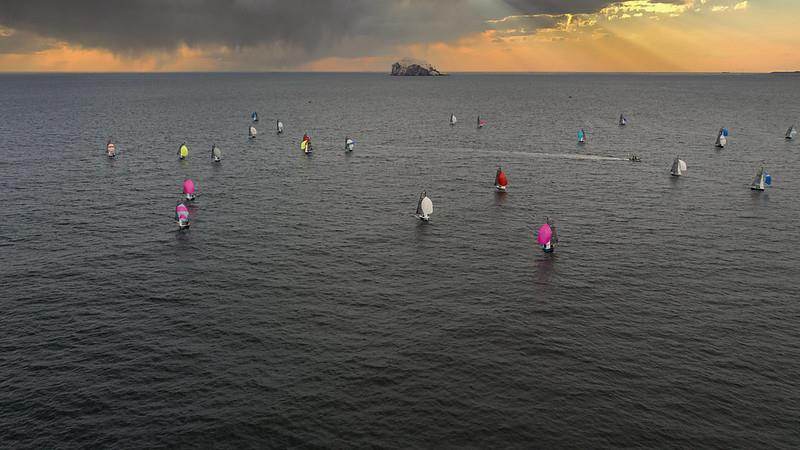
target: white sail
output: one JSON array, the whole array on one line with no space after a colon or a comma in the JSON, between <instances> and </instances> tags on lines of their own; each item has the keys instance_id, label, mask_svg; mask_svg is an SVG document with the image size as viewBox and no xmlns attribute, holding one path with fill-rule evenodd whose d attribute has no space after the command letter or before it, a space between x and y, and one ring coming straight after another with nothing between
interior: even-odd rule
<instances>
[{"instance_id":1,"label":"white sail","mask_svg":"<svg viewBox=\"0 0 800 450\"><path fill-rule=\"evenodd\" d=\"M355 144L353 140L349 138L347 138L345 142L345 150L348 151L353 151L354 149L354 144Z\"/></svg>"},{"instance_id":2,"label":"white sail","mask_svg":"<svg viewBox=\"0 0 800 450\"><path fill-rule=\"evenodd\" d=\"M212 150L212 158L216 161L220 161L221 159L221 152L220 148L215 145L213 145Z\"/></svg>"},{"instance_id":3,"label":"white sail","mask_svg":"<svg viewBox=\"0 0 800 450\"><path fill-rule=\"evenodd\" d=\"M621 126L625 126L627 122L627 120L623 112L623 114L620 115L619 120L619 125Z\"/></svg>"},{"instance_id":4,"label":"white sail","mask_svg":"<svg viewBox=\"0 0 800 450\"><path fill-rule=\"evenodd\" d=\"M257 131L255 127L251 126L249 128L249 135L251 138L255 138L257 134Z\"/></svg>"},{"instance_id":5,"label":"white sail","mask_svg":"<svg viewBox=\"0 0 800 450\"><path fill-rule=\"evenodd\" d=\"M278 135L279 134L283 133L284 127L282 121L278 120L276 125L277 131Z\"/></svg>"},{"instance_id":6,"label":"white sail","mask_svg":"<svg viewBox=\"0 0 800 450\"><path fill-rule=\"evenodd\" d=\"M421 212L423 217L427 217L431 215L433 211L433 205L431 199L426 196L422 200L420 204L420 206Z\"/></svg>"},{"instance_id":7,"label":"white sail","mask_svg":"<svg viewBox=\"0 0 800 450\"><path fill-rule=\"evenodd\" d=\"M724 128L721 128L718 132L717 137L715 143L716 146L721 148L725 146L727 143L727 137L726 139Z\"/></svg>"},{"instance_id":8,"label":"white sail","mask_svg":"<svg viewBox=\"0 0 800 450\"><path fill-rule=\"evenodd\" d=\"M765 190L765 173L763 167L761 167L758 172L750 187L754 190L758 190L762 191Z\"/></svg>"},{"instance_id":9,"label":"white sail","mask_svg":"<svg viewBox=\"0 0 800 450\"><path fill-rule=\"evenodd\" d=\"M797 131L794 126L791 126L787 131L785 137L787 139L794 139L797 133Z\"/></svg>"},{"instance_id":10,"label":"white sail","mask_svg":"<svg viewBox=\"0 0 800 450\"><path fill-rule=\"evenodd\" d=\"M670 170L670 174L674 176L682 176L685 171L687 170L687 166L685 162L677 157L676 157L672 165Z\"/></svg>"},{"instance_id":11,"label":"white sail","mask_svg":"<svg viewBox=\"0 0 800 450\"><path fill-rule=\"evenodd\" d=\"M455 115L453 114L451 114L450 119L450 125L455 125L457 123L457 119Z\"/></svg>"}]
</instances>

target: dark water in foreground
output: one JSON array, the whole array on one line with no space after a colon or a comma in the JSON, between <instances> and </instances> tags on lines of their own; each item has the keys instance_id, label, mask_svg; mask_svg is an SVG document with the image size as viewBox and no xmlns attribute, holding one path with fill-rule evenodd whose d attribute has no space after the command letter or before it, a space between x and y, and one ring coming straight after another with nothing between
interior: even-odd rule
<instances>
[{"instance_id":1,"label":"dark water in foreground","mask_svg":"<svg viewBox=\"0 0 800 450\"><path fill-rule=\"evenodd\" d=\"M800 143L783 140L784 129L799 119L800 78L786 76L462 75L436 79L398 79L381 75L288 74L0 76L0 255L0 448L333 446L338 447L608 447L795 448L800 446L800 234ZM174 233L171 219L182 179L193 177L201 195L191 210L195 222L188 233ZM540 252L530 231L550 215L557 221L562 244L553 256ZM427 189L435 208L432 223L424 226L411 217L420 190ZM776 182L766 193L753 193L747 188L762 160ZM494 194L491 181L499 163L511 178L507 196ZM676 180L667 173L676 153L688 162L688 174ZM730 146L720 152L711 145L719 126L731 129ZM298 148L304 131L313 136L316 153L307 159ZM106 136L114 135L120 156L111 161L102 154ZM259 137L248 142L249 112L260 111ZM184 139L191 149L189 161L179 163L174 153ZM212 141L223 149L224 162L213 166L209 154ZM352 156L341 151L346 133L358 142ZM584 126L590 143L578 148L574 132ZM285 121L286 135L273 135L274 118ZM615 125L621 110L630 117L629 127ZM482 131L473 127L477 112L488 122ZM643 155L640 165L623 160L632 152ZM455 128L446 125L451 111L461 119Z\"/></svg>"}]
</instances>

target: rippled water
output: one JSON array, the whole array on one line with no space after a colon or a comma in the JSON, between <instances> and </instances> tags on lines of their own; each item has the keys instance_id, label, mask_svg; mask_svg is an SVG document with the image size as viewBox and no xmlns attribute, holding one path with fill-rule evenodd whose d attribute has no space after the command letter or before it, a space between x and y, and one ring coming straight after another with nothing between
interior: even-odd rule
<instances>
[{"instance_id":1,"label":"rippled water","mask_svg":"<svg viewBox=\"0 0 800 450\"><path fill-rule=\"evenodd\" d=\"M175 74L167 75L0 75L0 251L2 255L0 333L0 446L9 448L274 446L393 447L600 447L645 446L743 448L800 446L800 358L799 143L783 140L784 129L799 119L800 78L788 76L578 75L459 75L443 78L394 78L377 74ZM200 194L191 211L195 223L189 232L176 233L171 218L184 176L194 179ZM542 254L531 233L547 216L555 218L562 244L554 255ZM423 188L434 201L433 221L425 226L411 216ZM747 188L762 160L775 185L762 194ZM511 179L507 196L492 192L496 165L502 165ZM728 149L713 148L714 134L722 125L732 130ZM676 153L688 162L686 177L668 176ZM259 138L247 140L250 111L260 112ZM304 131L312 136L316 152L309 159L298 148ZM110 161L102 151L107 137L113 135L120 156ZM175 151L184 139L190 148L190 160L178 163ZM215 141L223 150L223 163L211 164L210 148ZM345 134L357 140L355 153L342 152ZM577 147L574 133L583 126L590 143ZM283 137L271 132L279 116L287 127ZM627 128L615 125L621 110L630 118ZM488 123L481 131L473 125L478 112ZM629 153L642 154L642 164L625 161ZM460 118L456 128L447 124L451 111Z\"/></svg>"}]
</instances>

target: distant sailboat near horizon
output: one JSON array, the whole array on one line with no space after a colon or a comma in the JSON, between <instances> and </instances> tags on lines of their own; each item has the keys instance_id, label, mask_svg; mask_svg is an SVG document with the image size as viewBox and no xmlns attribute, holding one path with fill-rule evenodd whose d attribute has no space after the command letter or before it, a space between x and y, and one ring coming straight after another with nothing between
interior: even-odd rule
<instances>
[{"instance_id":1,"label":"distant sailboat near horizon","mask_svg":"<svg viewBox=\"0 0 800 450\"><path fill-rule=\"evenodd\" d=\"M212 144L211 154L214 162L220 162L222 157L221 150L216 144Z\"/></svg>"},{"instance_id":2,"label":"distant sailboat near horizon","mask_svg":"<svg viewBox=\"0 0 800 450\"><path fill-rule=\"evenodd\" d=\"M352 138L346 137L345 142L345 151L348 152L352 152L354 149L355 143L356 142L351 139Z\"/></svg>"},{"instance_id":3,"label":"distant sailboat near horizon","mask_svg":"<svg viewBox=\"0 0 800 450\"><path fill-rule=\"evenodd\" d=\"M673 176L682 176L685 171L687 170L687 166L685 161L681 160L677 155L673 163L669 173Z\"/></svg>"},{"instance_id":4,"label":"distant sailboat near horizon","mask_svg":"<svg viewBox=\"0 0 800 450\"><path fill-rule=\"evenodd\" d=\"M189 212L187 207L183 203L179 201L176 206L175 213L175 220L178 226L178 230L183 230L189 228L191 224L189 217Z\"/></svg>"},{"instance_id":5,"label":"distant sailboat near horizon","mask_svg":"<svg viewBox=\"0 0 800 450\"><path fill-rule=\"evenodd\" d=\"M498 192L507 192L507 188L508 182L507 175L503 171L501 167L498 167L494 183L496 188Z\"/></svg>"},{"instance_id":6,"label":"distant sailboat near horizon","mask_svg":"<svg viewBox=\"0 0 800 450\"><path fill-rule=\"evenodd\" d=\"M455 126L457 122L457 119L455 115L451 113L450 120L449 122L451 126Z\"/></svg>"},{"instance_id":7,"label":"distant sailboat near horizon","mask_svg":"<svg viewBox=\"0 0 800 450\"><path fill-rule=\"evenodd\" d=\"M182 190L186 200L189 201L195 201L195 185L191 179L186 179L183 183Z\"/></svg>"},{"instance_id":8,"label":"distant sailboat near horizon","mask_svg":"<svg viewBox=\"0 0 800 450\"><path fill-rule=\"evenodd\" d=\"M793 124L787 131L785 135L785 139L790 140L794 139L797 134L797 130Z\"/></svg>"},{"instance_id":9,"label":"distant sailboat near horizon","mask_svg":"<svg viewBox=\"0 0 800 450\"><path fill-rule=\"evenodd\" d=\"M433 211L433 205L431 199L427 195L426 191L423 191L420 195L415 215L417 218L425 222L430 222L430 217Z\"/></svg>"},{"instance_id":10,"label":"distant sailboat near horizon","mask_svg":"<svg viewBox=\"0 0 800 450\"><path fill-rule=\"evenodd\" d=\"M284 130L284 126L282 121L279 118L276 123L276 128L277 134L282 134Z\"/></svg>"},{"instance_id":11,"label":"distant sailboat near horizon","mask_svg":"<svg viewBox=\"0 0 800 450\"><path fill-rule=\"evenodd\" d=\"M583 144L586 143L586 134L584 129L580 129L577 134L579 144Z\"/></svg>"},{"instance_id":12,"label":"distant sailboat near horizon","mask_svg":"<svg viewBox=\"0 0 800 450\"><path fill-rule=\"evenodd\" d=\"M250 140L251 139L255 139L257 135L257 131L255 127L251 125L249 128L249 132L248 132Z\"/></svg>"},{"instance_id":13,"label":"distant sailboat near horizon","mask_svg":"<svg viewBox=\"0 0 800 450\"><path fill-rule=\"evenodd\" d=\"M478 115L477 118L477 123L476 125L478 129L479 129L483 128L486 123L483 119L482 121L480 115Z\"/></svg>"},{"instance_id":14,"label":"distant sailboat near horizon","mask_svg":"<svg viewBox=\"0 0 800 450\"><path fill-rule=\"evenodd\" d=\"M727 144L727 138L729 134L729 132L727 128L720 128L715 142L715 146L719 148L724 148Z\"/></svg>"},{"instance_id":15,"label":"distant sailboat near horizon","mask_svg":"<svg viewBox=\"0 0 800 450\"><path fill-rule=\"evenodd\" d=\"M762 166L759 170L750 186L751 190L761 191L765 191L765 186L771 186L772 181L772 177L766 172Z\"/></svg>"},{"instance_id":16,"label":"distant sailboat near horizon","mask_svg":"<svg viewBox=\"0 0 800 450\"><path fill-rule=\"evenodd\" d=\"M251 118L252 122L257 122L259 121L257 111L256 113L255 111L251 113Z\"/></svg>"},{"instance_id":17,"label":"distant sailboat near horizon","mask_svg":"<svg viewBox=\"0 0 800 450\"><path fill-rule=\"evenodd\" d=\"M114 143L113 143L111 138L109 138L107 144L106 149L106 153L108 157L112 158L116 156L116 148Z\"/></svg>"},{"instance_id":18,"label":"distant sailboat near horizon","mask_svg":"<svg viewBox=\"0 0 800 450\"><path fill-rule=\"evenodd\" d=\"M627 118L625 117L624 113L621 113L619 117L619 126L626 126L627 122Z\"/></svg>"}]
</instances>

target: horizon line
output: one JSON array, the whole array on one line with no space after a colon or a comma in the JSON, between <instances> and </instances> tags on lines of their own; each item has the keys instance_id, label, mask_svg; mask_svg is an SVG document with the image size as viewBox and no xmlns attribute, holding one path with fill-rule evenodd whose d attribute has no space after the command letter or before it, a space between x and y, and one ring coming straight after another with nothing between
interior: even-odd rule
<instances>
[{"instance_id":1,"label":"horizon line","mask_svg":"<svg viewBox=\"0 0 800 450\"><path fill-rule=\"evenodd\" d=\"M243 70L239 71L0 71L0 75L37 75L60 74L93 74L97 75L112 74L383 74L387 76L392 76L389 72L383 71L323 71L301 70L268 70L264 71L258 70ZM446 72L444 76L452 74L486 74L509 75L540 74L584 74L657 75L684 74L699 75L730 74L734 75L773 74L800 74L800 70L774 70L753 72L747 71L611 71L460 71ZM399 78L437 78L441 76L395 76Z\"/></svg>"}]
</instances>

